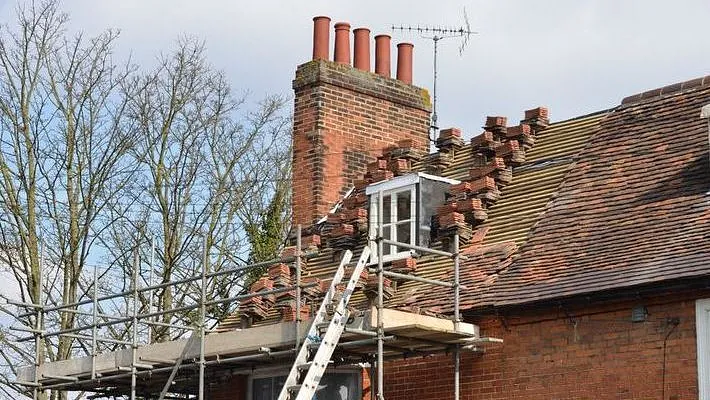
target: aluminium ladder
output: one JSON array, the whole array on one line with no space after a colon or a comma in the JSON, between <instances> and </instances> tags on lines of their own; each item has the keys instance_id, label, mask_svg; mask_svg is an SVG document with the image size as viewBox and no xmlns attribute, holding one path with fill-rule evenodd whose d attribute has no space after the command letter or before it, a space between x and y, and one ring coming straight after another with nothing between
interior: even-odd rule
<instances>
[{"instance_id":1,"label":"aluminium ladder","mask_svg":"<svg viewBox=\"0 0 710 400\"><path fill-rule=\"evenodd\" d=\"M346 266L352 257L352 252L348 249L344 254L329 289L324 298L297 355L294 363L281 390L278 400L311 400L328 365L343 332L348 319L348 312L347 305L354 289L360 278L370 254L370 247L364 247L362 254L350 277L348 283L329 320L328 311L334 302L337 288L343 278ZM325 324L329 325L321 336L320 327ZM310 351L317 346L317 350L314 355Z\"/></svg>"}]
</instances>

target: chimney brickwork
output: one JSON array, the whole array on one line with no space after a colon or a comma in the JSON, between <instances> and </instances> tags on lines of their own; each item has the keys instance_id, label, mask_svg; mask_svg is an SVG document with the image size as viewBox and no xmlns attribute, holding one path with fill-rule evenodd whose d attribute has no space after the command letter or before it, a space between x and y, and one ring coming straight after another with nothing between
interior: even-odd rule
<instances>
[{"instance_id":1,"label":"chimney brickwork","mask_svg":"<svg viewBox=\"0 0 710 400\"><path fill-rule=\"evenodd\" d=\"M410 139L415 149L428 152L428 140L430 116L430 99L427 91L398 80L354 68L348 65L318 59L298 66L293 84L295 95L293 138L293 211L294 224L311 225L327 214L366 171L368 163L375 161L384 149L404 139Z\"/></svg>"}]
</instances>

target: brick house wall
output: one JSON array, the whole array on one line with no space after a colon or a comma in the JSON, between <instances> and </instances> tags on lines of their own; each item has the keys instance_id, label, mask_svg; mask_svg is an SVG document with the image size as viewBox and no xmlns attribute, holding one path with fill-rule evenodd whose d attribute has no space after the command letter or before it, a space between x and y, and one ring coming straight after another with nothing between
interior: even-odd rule
<instances>
[{"instance_id":1,"label":"brick house wall","mask_svg":"<svg viewBox=\"0 0 710 400\"><path fill-rule=\"evenodd\" d=\"M413 148L428 152L429 119L430 103L427 91L395 79L356 69L350 66L322 60L314 60L298 66L293 84L295 99L293 127L293 223L309 226L327 214L330 210L366 171L367 163L372 162L386 147L394 145L402 140L410 140Z\"/></svg>"},{"instance_id":2,"label":"brick house wall","mask_svg":"<svg viewBox=\"0 0 710 400\"><path fill-rule=\"evenodd\" d=\"M710 298L710 292L666 295L636 301L626 301L596 306L545 309L528 311L523 316L518 312L501 317L481 317L470 320L480 326L483 335L505 339L503 344L488 344L483 355L463 351L461 363L461 400L535 399L654 399L681 400L698 399L696 350L695 298ZM453 363L451 354L390 362L385 365L385 400L438 399L453 399ZM246 400L248 376L239 375L226 382L209 387L209 400ZM645 305L649 314L645 322L631 322L632 307ZM363 370L363 400L369 400L371 393L368 373ZM663 344L666 336L665 380L664 375ZM674 329L670 321L676 317L679 323Z\"/></svg>"},{"instance_id":3,"label":"brick house wall","mask_svg":"<svg viewBox=\"0 0 710 400\"><path fill-rule=\"evenodd\" d=\"M525 312L525 316L515 315L498 318L485 317L472 321L480 324L482 335L503 338L504 344L487 344L485 354L463 353L461 365L461 399L655 399L698 399L696 348L695 298L710 297L710 293L679 299L679 295L663 296L643 300L565 310L560 309ZM423 398L453 399L453 362L450 354L388 363L385 369L385 399L390 400L407 400ZM631 322L631 309L640 304L647 306L648 315L646 322ZM663 344L666 337L665 394L663 390L664 380ZM670 319L678 318L679 323L674 329Z\"/></svg>"}]
</instances>

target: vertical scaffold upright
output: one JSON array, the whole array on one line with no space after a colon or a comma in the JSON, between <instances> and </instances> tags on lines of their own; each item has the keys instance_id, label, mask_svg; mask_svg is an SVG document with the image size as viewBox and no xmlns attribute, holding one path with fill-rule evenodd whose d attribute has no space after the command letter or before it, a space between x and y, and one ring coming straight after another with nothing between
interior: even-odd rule
<instances>
[{"instance_id":1,"label":"vertical scaffold upright","mask_svg":"<svg viewBox=\"0 0 710 400\"><path fill-rule=\"evenodd\" d=\"M449 252L395 241L378 236L376 240L378 247L378 294L377 315L378 326L381 325L384 306L380 303L380 298L383 294L383 289L380 285L380 276L398 279L415 281L431 285L451 288L453 292L454 310L453 318L455 330L458 330L461 321L460 310L460 263L459 234L455 233L452 238L452 246L453 252ZM444 281L403 274L384 270L381 261L383 257L383 248L384 244L412 250L422 254L431 254L451 258L453 265L453 283ZM377 400L384 400L384 385L383 378L384 374L383 355L383 347L384 331L381 340L378 329L377 379ZM455 344L453 349L454 367L454 400L460 400L460 344ZM378 229L378 235L382 234L382 229Z\"/></svg>"},{"instance_id":2,"label":"vertical scaffold upright","mask_svg":"<svg viewBox=\"0 0 710 400\"><path fill-rule=\"evenodd\" d=\"M44 246L42 242L40 246L40 256L38 276L38 283L39 291L37 295L38 304L34 305L34 309L36 313L35 319L36 323L34 335L35 345L35 371L33 393L33 400L39 400L40 389L38 372L43 360L42 338L43 326L44 310L42 296L43 298L44 256Z\"/></svg>"},{"instance_id":3,"label":"vertical scaffold upright","mask_svg":"<svg viewBox=\"0 0 710 400\"><path fill-rule=\"evenodd\" d=\"M138 339L138 281L140 256L136 248L134 255L133 262L132 293L133 291L132 300L132 329L131 350L132 364L130 368L131 370L131 387L130 400L136 400L136 390L137 370L136 365L137 361Z\"/></svg>"},{"instance_id":4,"label":"vertical scaffold upright","mask_svg":"<svg viewBox=\"0 0 710 400\"><path fill-rule=\"evenodd\" d=\"M384 252L383 243L384 239L383 234L383 192L381 191L377 195L378 203L378 207L377 236L376 240L378 253L377 258L377 286L378 290L377 297L377 379L377 400L384 400L384 339L383 316L384 300L383 302L384 282L384 269L383 258Z\"/></svg>"}]
</instances>

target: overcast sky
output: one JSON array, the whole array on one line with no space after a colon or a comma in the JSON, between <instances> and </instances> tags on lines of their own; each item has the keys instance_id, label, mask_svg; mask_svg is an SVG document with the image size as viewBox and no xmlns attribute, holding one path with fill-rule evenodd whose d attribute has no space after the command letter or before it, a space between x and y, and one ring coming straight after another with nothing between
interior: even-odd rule
<instances>
[{"instance_id":1,"label":"overcast sky","mask_svg":"<svg viewBox=\"0 0 710 400\"><path fill-rule=\"evenodd\" d=\"M647 1L567 1L370 1L172 0L64 0L64 8L71 16L71 28L94 34L109 27L122 30L117 52L119 58L131 54L141 63L150 63L159 52L170 48L180 34L194 35L206 41L210 61L218 68L224 70L237 90L249 90L257 97L272 93L291 94L291 82L296 66L311 59L312 16L327 15L335 21L349 21L353 27L369 27L373 34L391 33L394 41L412 41L415 45L414 83L430 89L432 81L432 42L414 35L393 34L388 28L393 24L461 25L466 7L472 29L481 32L471 39L463 55L458 55L458 39L443 40L440 53L439 111L441 127L458 126L469 136L478 132L486 115L505 115L513 122L522 118L522 110L541 105L549 106L553 121L565 119L617 105L623 97L653 88L710 74L710 0ZM12 17L15 0L0 0L0 10L3 22Z\"/></svg>"}]
</instances>

